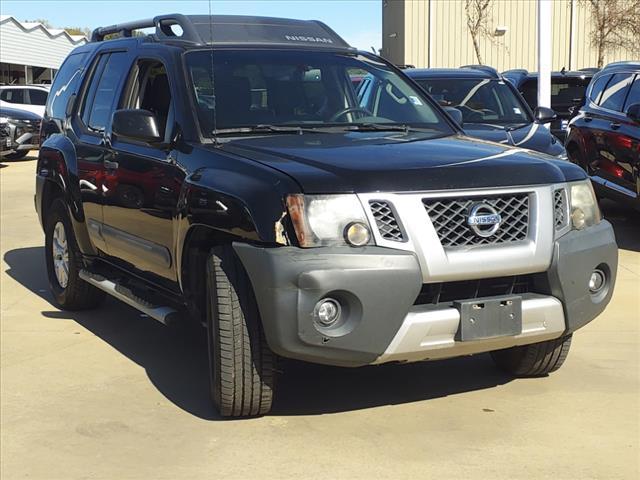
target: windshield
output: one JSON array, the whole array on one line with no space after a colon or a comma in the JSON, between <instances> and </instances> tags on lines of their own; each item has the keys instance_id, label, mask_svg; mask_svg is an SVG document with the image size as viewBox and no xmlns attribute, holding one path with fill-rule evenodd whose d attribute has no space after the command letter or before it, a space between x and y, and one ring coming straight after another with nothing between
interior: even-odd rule
<instances>
[{"instance_id":1,"label":"windshield","mask_svg":"<svg viewBox=\"0 0 640 480\"><path fill-rule=\"evenodd\" d=\"M337 127L377 126L381 129L400 125L430 130L436 135L455 133L435 107L426 100L424 94L418 91L383 63L365 56L330 52L226 50L200 50L186 53L186 61L198 109L198 115L203 135L210 136L213 131L261 126L318 128Z\"/></svg>"},{"instance_id":2,"label":"windshield","mask_svg":"<svg viewBox=\"0 0 640 480\"><path fill-rule=\"evenodd\" d=\"M440 105L454 107L461 111L464 123L513 124L530 123L532 120L521 101L504 81L489 79L450 79L416 79L417 83L431 95Z\"/></svg>"}]
</instances>

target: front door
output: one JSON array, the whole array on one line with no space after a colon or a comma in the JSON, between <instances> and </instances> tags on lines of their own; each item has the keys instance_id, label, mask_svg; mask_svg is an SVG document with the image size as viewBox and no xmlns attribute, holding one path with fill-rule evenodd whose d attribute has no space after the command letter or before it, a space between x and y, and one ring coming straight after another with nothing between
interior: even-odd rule
<instances>
[{"instance_id":1,"label":"front door","mask_svg":"<svg viewBox=\"0 0 640 480\"><path fill-rule=\"evenodd\" d=\"M165 139L162 145L147 144L111 135L112 160L114 167L107 176L103 215L104 219L102 231L107 243L107 249L112 260L154 281L175 281L176 277L173 240L174 222L178 200L185 174L176 164L175 153L169 150L175 124L171 83L164 64L161 60L140 58L135 61L120 99L118 109L144 109L152 112L157 119L160 132Z\"/></svg>"}]
</instances>

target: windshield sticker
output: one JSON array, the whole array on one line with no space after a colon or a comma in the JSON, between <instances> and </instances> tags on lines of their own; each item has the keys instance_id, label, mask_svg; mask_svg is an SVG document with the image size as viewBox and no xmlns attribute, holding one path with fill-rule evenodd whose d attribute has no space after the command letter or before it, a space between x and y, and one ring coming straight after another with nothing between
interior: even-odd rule
<instances>
[{"instance_id":1,"label":"windshield sticker","mask_svg":"<svg viewBox=\"0 0 640 480\"><path fill-rule=\"evenodd\" d=\"M521 114L521 110L517 107L514 107L513 110L515 114L519 115Z\"/></svg>"},{"instance_id":2,"label":"windshield sticker","mask_svg":"<svg viewBox=\"0 0 640 480\"><path fill-rule=\"evenodd\" d=\"M419 98L415 96L409 96L410 101L415 105L420 106L424 105L423 104Z\"/></svg>"},{"instance_id":3,"label":"windshield sticker","mask_svg":"<svg viewBox=\"0 0 640 480\"><path fill-rule=\"evenodd\" d=\"M307 36L291 35L285 35L285 39L291 41L298 41L305 42L320 43L331 44L334 42L330 38L320 37Z\"/></svg>"}]
</instances>

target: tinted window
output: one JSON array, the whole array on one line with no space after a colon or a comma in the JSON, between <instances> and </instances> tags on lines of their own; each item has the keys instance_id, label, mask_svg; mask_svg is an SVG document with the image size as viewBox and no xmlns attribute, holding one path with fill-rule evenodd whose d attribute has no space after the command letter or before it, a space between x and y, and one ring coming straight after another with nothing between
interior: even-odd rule
<instances>
[{"instance_id":1,"label":"tinted window","mask_svg":"<svg viewBox=\"0 0 640 480\"><path fill-rule=\"evenodd\" d=\"M632 85L627 98L625 106L625 111L630 106L636 104L640 104L640 75L637 75Z\"/></svg>"},{"instance_id":2,"label":"tinted window","mask_svg":"<svg viewBox=\"0 0 640 480\"><path fill-rule=\"evenodd\" d=\"M525 100L532 109L537 107L537 79L527 79L522 85L520 90Z\"/></svg>"},{"instance_id":3,"label":"tinted window","mask_svg":"<svg viewBox=\"0 0 640 480\"><path fill-rule=\"evenodd\" d=\"M558 112L566 112L569 108L582 104L585 96L585 92L590 80L589 78L571 77L551 78L551 108Z\"/></svg>"},{"instance_id":4,"label":"tinted window","mask_svg":"<svg viewBox=\"0 0 640 480\"><path fill-rule=\"evenodd\" d=\"M626 97L631 79L631 74L615 74L602 93L599 104L602 107L610 110L621 111Z\"/></svg>"},{"instance_id":5,"label":"tinted window","mask_svg":"<svg viewBox=\"0 0 640 480\"><path fill-rule=\"evenodd\" d=\"M264 51L257 55L252 51L217 51L213 57L208 50L189 52L186 57L203 134L210 135L213 129L214 108L217 129L254 126L260 124L303 126L310 128L354 124L374 123L400 124L433 129L435 133L453 133L451 127L423 95L385 64L363 55L349 55L331 52L283 51ZM366 81L372 94L358 99L353 79L362 76L362 83Z\"/></svg>"},{"instance_id":6,"label":"tinted window","mask_svg":"<svg viewBox=\"0 0 640 480\"><path fill-rule=\"evenodd\" d=\"M87 115L83 115L83 118L88 118L85 123L91 130L98 131L103 131L109 122L113 104L117 94L117 90L121 80L125 75L125 71L128 66L128 55L123 52L117 52L108 55L103 68L101 68L103 61L102 57L94 76L91 87L87 98L86 109ZM90 107L89 106L89 95L92 97Z\"/></svg>"},{"instance_id":7,"label":"tinted window","mask_svg":"<svg viewBox=\"0 0 640 480\"><path fill-rule=\"evenodd\" d=\"M23 104L25 103L24 98L24 89L7 89L2 92L3 93L2 100L10 103Z\"/></svg>"},{"instance_id":8,"label":"tinted window","mask_svg":"<svg viewBox=\"0 0 640 480\"><path fill-rule=\"evenodd\" d=\"M35 89L29 89L29 96L30 104L35 105L45 105L47 98L47 92L43 90Z\"/></svg>"},{"instance_id":9,"label":"tinted window","mask_svg":"<svg viewBox=\"0 0 640 480\"><path fill-rule=\"evenodd\" d=\"M443 106L454 107L462 112L464 122L473 123L514 124L528 123L532 121L521 100L503 80L481 79L448 79L416 79L417 83L430 94L433 99Z\"/></svg>"},{"instance_id":10,"label":"tinted window","mask_svg":"<svg viewBox=\"0 0 640 480\"><path fill-rule=\"evenodd\" d=\"M77 92L81 76L81 70L86 54L73 54L68 56L55 77L50 93L47 98L47 115L53 118L64 119L68 100L72 94Z\"/></svg>"},{"instance_id":11,"label":"tinted window","mask_svg":"<svg viewBox=\"0 0 640 480\"><path fill-rule=\"evenodd\" d=\"M590 88L589 97L590 101L597 104L599 100L601 94L604 88L608 82L611 78L611 75L604 75L599 77L593 81Z\"/></svg>"}]
</instances>

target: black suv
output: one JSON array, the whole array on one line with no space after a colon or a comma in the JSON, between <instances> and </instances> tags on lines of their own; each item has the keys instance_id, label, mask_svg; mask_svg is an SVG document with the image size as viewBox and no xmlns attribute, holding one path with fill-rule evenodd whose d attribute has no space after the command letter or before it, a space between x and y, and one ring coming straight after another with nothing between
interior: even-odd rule
<instances>
[{"instance_id":1,"label":"black suv","mask_svg":"<svg viewBox=\"0 0 640 480\"><path fill-rule=\"evenodd\" d=\"M566 136L566 131L569 120L576 114L578 109L584 102L586 89L597 69L588 68L576 71L570 71L564 70L551 72L551 107L556 113L558 118L551 122L551 132L564 143ZM532 109L537 107L538 72L529 72L524 69L515 69L503 72L503 76L515 86Z\"/></svg>"},{"instance_id":2,"label":"black suv","mask_svg":"<svg viewBox=\"0 0 640 480\"><path fill-rule=\"evenodd\" d=\"M622 201L640 209L640 62L617 62L608 65L594 77L588 89L585 104L569 125L566 144L570 160L586 169L594 184L598 194Z\"/></svg>"},{"instance_id":3,"label":"black suv","mask_svg":"<svg viewBox=\"0 0 640 480\"><path fill-rule=\"evenodd\" d=\"M515 375L543 375L560 367L567 354L573 332L595 318L609 302L616 278L617 250L611 225L602 219L587 176L577 165L511 147L467 138L437 104L392 65L377 56L350 48L336 33L320 22L248 17L163 15L150 20L96 29L91 42L73 51L58 72L47 104L37 171L35 204L45 232L46 264L51 290L62 309L96 308L105 292L164 323L194 320L206 328L213 401L223 416L261 415L271 408L277 357L348 367L391 362L421 361L490 351L498 366ZM364 78L377 84L368 97L357 97L354 78ZM155 27L153 35L136 36L134 30ZM125 38L103 40L116 32Z\"/></svg>"},{"instance_id":4,"label":"black suv","mask_svg":"<svg viewBox=\"0 0 640 480\"><path fill-rule=\"evenodd\" d=\"M419 85L433 98L450 113L457 114L464 132L470 136L535 150L562 159L566 159L566 153L562 143L540 124L552 122L556 116L552 109L542 108L532 111L511 83L504 80L502 76L493 68L481 65L457 68L408 69L404 72Z\"/></svg>"}]
</instances>

